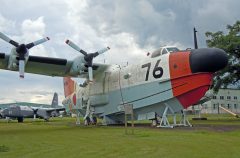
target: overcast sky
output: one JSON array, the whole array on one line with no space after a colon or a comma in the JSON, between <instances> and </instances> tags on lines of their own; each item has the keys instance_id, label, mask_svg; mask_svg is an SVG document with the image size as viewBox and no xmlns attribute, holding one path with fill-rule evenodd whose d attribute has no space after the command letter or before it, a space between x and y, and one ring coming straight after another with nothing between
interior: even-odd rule
<instances>
[{"instance_id":1,"label":"overcast sky","mask_svg":"<svg viewBox=\"0 0 240 158\"><path fill-rule=\"evenodd\" d=\"M96 1L90 0L43 0L39 1L27 0L1 0L0 11L0 31L8 35L15 40L21 43L27 42L31 42L46 36L51 37L50 41L34 48L30 52L31 55L65 58L70 60L77 56L79 52L76 52L63 42L68 38L77 43L83 49L89 52L93 52L106 46L110 46L111 50L93 61L102 63L105 59L108 64L122 64L128 62L132 63L138 59L143 59L147 52L151 52L159 47L163 45L175 45L183 49L193 47L193 34L192 30L195 25L198 31L199 47L206 47L204 32L209 31L226 31L226 25L235 23L236 20L240 20L240 14L239 10L240 0L114 0L100 0ZM37 75L25 74L25 80L19 79L19 73L0 70L0 103L20 101L42 103L50 104L54 92L59 93L60 101L63 99L63 82L61 77L50 77ZM11 49L11 45L1 40L0 41L0 51L9 54Z\"/></svg>"}]
</instances>

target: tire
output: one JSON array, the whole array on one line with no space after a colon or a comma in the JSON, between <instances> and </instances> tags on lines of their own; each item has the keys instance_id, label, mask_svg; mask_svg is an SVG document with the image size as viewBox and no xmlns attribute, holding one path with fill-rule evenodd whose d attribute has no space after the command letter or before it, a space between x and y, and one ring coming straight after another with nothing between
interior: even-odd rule
<instances>
[{"instance_id":1,"label":"tire","mask_svg":"<svg viewBox=\"0 0 240 158\"><path fill-rule=\"evenodd\" d=\"M18 123L22 123L23 121L23 117L19 117L17 118L18 122Z\"/></svg>"},{"instance_id":2,"label":"tire","mask_svg":"<svg viewBox=\"0 0 240 158\"><path fill-rule=\"evenodd\" d=\"M157 119L153 119L151 125L152 127L156 127L157 125Z\"/></svg>"},{"instance_id":3,"label":"tire","mask_svg":"<svg viewBox=\"0 0 240 158\"><path fill-rule=\"evenodd\" d=\"M84 124L87 125L91 124L90 123L90 118L88 117L86 117L85 121L84 119Z\"/></svg>"},{"instance_id":4,"label":"tire","mask_svg":"<svg viewBox=\"0 0 240 158\"><path fill-rule=\"evenodd\" d=\"M97 124L97 117L94 116L92 119L93 123L92 121L93 125L95 125Z\"/></svg>"}]
</instances>

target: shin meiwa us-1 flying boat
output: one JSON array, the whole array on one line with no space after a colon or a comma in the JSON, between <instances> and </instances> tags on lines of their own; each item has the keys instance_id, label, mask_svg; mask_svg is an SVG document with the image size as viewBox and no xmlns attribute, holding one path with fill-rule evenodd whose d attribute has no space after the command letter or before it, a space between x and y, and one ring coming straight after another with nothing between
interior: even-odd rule
<instances>
[{"instance_id":1,"label":"shin meiwa us-1 flying boat","mask_svg":"<svg viewBox=\"0 0 240 158\"><path fill-rule=\"evenodd\" d=\"M0 53L0 68L12 71L20 71L20 77L23 77L24 72L52 76L58 76L63 77L64 83L65 100L63 102L71 111L79 115L83 115L86 123L89 123L89 120L96 121L96 117L103 118L104 124L115 124L124 122L124 116L123 105L129 104L133 104L134 119L138 120L145 119L154 119L157 115L162 117L163 122L162 126L170 127L166 116L170 113L175 114L197 102L202 98L212 83L213 73L223 68L227 65L228 61L227 55L223 50L216 48L205 48L180 51L176 48L164 47L153 52L151 56L146 58L143 62L132 65L125 66L94 63L93 59L99 55L110 49L108 47L94 53L88 53L80 48L70 40L65 41L68 45L80 53L75 59L71 60L56 58L33 56L29 55L28 50L32 47L48 40L50 38L45 38L29 44L19 44L0 32L0 38L8 42L14 46L10 54ZM79 85L70 78L74 77L87 78L83 84ZM171 53L164 53L166 51Z\"/></svg>"}]
</instances>

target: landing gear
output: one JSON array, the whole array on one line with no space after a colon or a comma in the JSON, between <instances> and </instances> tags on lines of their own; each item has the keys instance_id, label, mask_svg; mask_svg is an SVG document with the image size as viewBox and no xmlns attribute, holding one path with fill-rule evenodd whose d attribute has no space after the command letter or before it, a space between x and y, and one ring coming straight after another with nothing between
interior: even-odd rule
<instances>
[{"instance_id":1,"label":"landing gear","mask_svg":"<svg viewBox=\"0 0 240 158\"><path fill-rule=\"evenodd\" d=\"M160 123L160 119L159 115L155 112L155 118L150 120L153 122L151 122L151 126L154 127L155 127Z\"/></svg>"},{"instance_id":2,"label":"landing gear","mask_svg":"<svg viewBox=\"0 0 240 158\"><path fill-rule=\"evenodd\" d=\"M90 124L90 122L91 122L89 117L87 116L84 121L84 125L86 125L86 126Z\"/></svg>"},{"instance_id":3,"label":"landing gear","mask_svg":"<svg viewBox=\"0 0 240 158\"><path fill-rule=\"evenodd\" d=\"M158 123L157 124L157 119L152 119L154 120L150 120L152 121L151 124L152 127L156 127Z\"/></svg>"},{"instance_id":4,"label":"landing gear","mask_svg":"<svg viewBox=\"0 0 240 158\"><path fill-rule=\"evenodd\" d=\"M82 110L86 109L84 119L83 117L85 127L86 126L92 124L92 125L96 125L97 123L97 119L94 115L93 117L94 112L94 108L92 106L91 108L91 103L89 97L85 103L84 101L84 106L81 107L85 108ZM80 125L80 119L81 111L77 111L77 114L76 125ZM84 113L83 110L82 113ZM83 103L83 100L82 101Z\"/></svg>"},{"instance_id":5,"label":"landing gear","mask_svg":"<svg viewBox=\"0 0 240 158\"><path fill-rule=\"evenodd\" d=\"M91 119L90 117L86 117L86 119L84 121L84 125L86 125L86 126L91 124L92 125L96 125L97 123L97 119L98 118L94 117Z\"/></svg>"},{"instance_id":6,"label":"landing gear","mask_svg":"<svg viewBox=\"0 0 240 158\"><path fill-rule=\"evenodd\" d=\"M5 118L7 122L8 124L11 120L10 117L7 117Z\"/></svg>"},{"instance_id":7,"label":"landing gear","mask_svg":"<svg viewBox=\"0 0 240 158\"><path fill-rule=\"evenodd\" d=\"M18 122L18 123L22 123L23 121L23 117L19 117L17 118Z\"/></svg>"},{"instance_id":8,"label":"landing gear","mask_svg":"<svg viewBox=\"0 0 240 158\"><path fill-rule=\"evenodd\" d=\"M88 100L86 109L86 113L84 119L84 124L87 125L91 124L95 125L97 123L97 119L94 115L94 118L93 116L94 111L93 108L90 107L90 100Z\"/></svg>"},{"instance_id":9,"label":"landing gear","mask_svg":"<svg viewBox=\"0 0 240 158\"><path fill-rule=\"evenodd\" d=\"M36 119L36 114L34 114L33 121L37 120Z\"/></svg>"},{"instance_id":10,"label":"landing gear","mask_svg":"<svg viewBox=\"0 0 240 158\"><path fill-rule=\"evenodd\" d=\"M80 112L77 112L76 121L76 125L80 125Z\"/></svg>"},{"instance_id":11,"label":"landing gear","mask_svg":"<svg viewBox=\"0 0 240 158\"><path fill-rule=\"evenodd\" d=\"M94 116L92 119L92 124L95 125L97 124L97 117Z\"/></svg>"}]
</instances>

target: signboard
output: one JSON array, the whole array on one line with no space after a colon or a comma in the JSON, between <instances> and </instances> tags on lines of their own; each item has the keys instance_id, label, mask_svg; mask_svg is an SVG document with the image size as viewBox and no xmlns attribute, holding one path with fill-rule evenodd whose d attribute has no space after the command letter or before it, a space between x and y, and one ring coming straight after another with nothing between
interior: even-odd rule
<instances>
[{"instance_id":1,"label":"signboard","mask_svg":"<svg viewBox=\"0 0 240 158\"><path fill-rule=\"evenodd\" d=\"M125 114L132 114L133 112L133 105L131 104L124 104L123 107L124 105L124 110Z\"/></svg>"}]
</instances>

